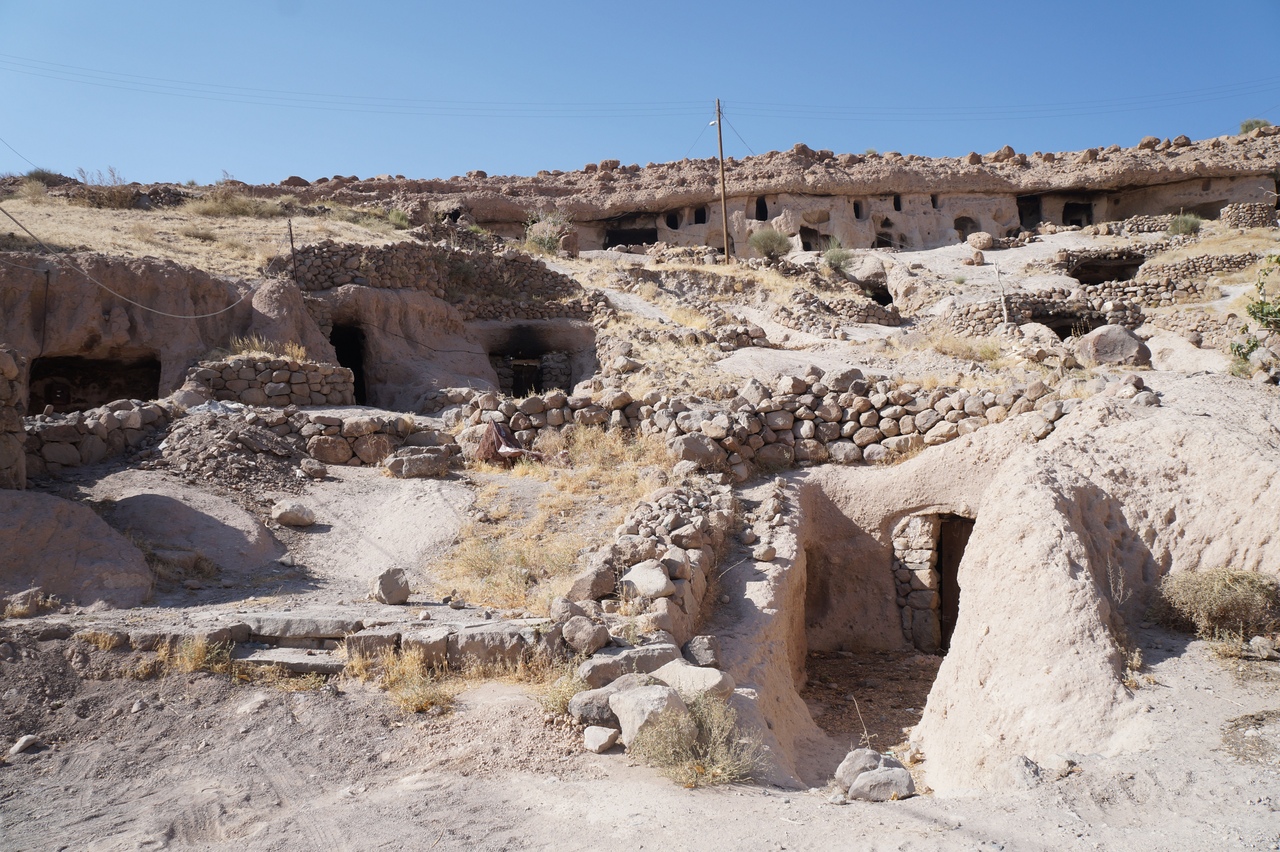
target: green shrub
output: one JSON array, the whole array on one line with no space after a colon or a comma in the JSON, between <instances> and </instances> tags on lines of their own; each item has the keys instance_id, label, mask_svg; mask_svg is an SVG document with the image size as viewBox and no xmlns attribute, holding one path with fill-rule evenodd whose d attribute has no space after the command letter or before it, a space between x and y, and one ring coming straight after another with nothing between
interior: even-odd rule
<instances>
[{"instance_id":1,"label":"green shrub","mask_svg":"<svg viewBox=\"0 0 1280 852\"><path fill-rule=\"evenodd\" d=\"M852 252L844 248L838 238L832 237L828 242L828 246L823 255L823 263L834 272L843 272L851 262L853 257Z\"/></svg>"},{"instance_id":2,"label":"green shrub","mask_svg":"<svg viewBox=\"0 0 1280 852\"><path fill-rule=\"evenodd\" d=\"M1265 119L1257 118L1251 118L1240 123L1240 135L1245 135L1258 128L1271 126L1271 122Z\"/></svg>"},{"instance_id":3,"label":"green shrub","mask_svg":"<svg viewBox=\"0 0 1280 852\"><path fill-rule=\"evenodd\" d=\"M639 734L627 750L640 756L669 778L689 788L749 780L760 765L763 749L757 738L738 730L736 712L723 699L704 694L688 702L689 715L696 728L696 737L690 738L686 720L674 713L669 713Z\"/></svg>"},{"instance_id":4,"label":"green shrub","mask_svg":"<svg viewBox=\"0 0 1280 852\"><path fill-rule=\"evenodd\" d=\"M408 215L402 210L394 209L388 212L387 218L391 225L397 230L404 230L410 228L410 221Z\"/></svg>"},{"instance_id":5,"label":"green shrub","mask_svg":"<svg viewBox=\"0 0 1280 852\"><path fill-rule=\"evenodd\" d=\"M529 216L525 223L525 236L524 249L531 253L554 256L559 252L560 239L568 233L571 226L571 218L563 210L537 210Z\"/></svg>"},{"instance_id":6,"label":"green shrub","mask_svg":"<svg viewBox=\"0 0 1280 852\"><path fill-rule=\"evenodd\" d=\"M37 181L46 186L52 186L60 184L63 180L63 176L50 170L41 168L34 168L23 176L29 180Z\"/></svg>"},{"instance_id":7,"label":"green shrub","mask_svg":"<svg viewBox=\"0 0 1280 852\"><path fill-rule=\"evenodd\" d=\"M766 227L754 232L750 237L748 243L757 253L771 260L776 260L789 252L792 247L789 238L772 228Z\"/></svg>"},{"instance_id":8,"label":"green shrub","mask_svg":"<svg viewBox=\"0 0 1280 852\"><path fill-rule=\"evenodd\" d=\"M1173 629L1193 630L1204 639L1246 639L1251 636L1272 631L1280 624L1280 587L1275 578L1255 572L1224 569L1205 571L1188 571L1167 575L1162 581L1154 610L1155 617L1164 625Z\"/></svg>"},{"instance_id":9,"label":"green shrub","mask_svg":"<svg viewBox=\"0 0 1280 852\"><path fill-rule=\"evenodd\" d=\"M1169 235L1192 235L1198 233L1201 227L1202 219L1197 215L1193 213L1181 213L1174 216L1168 229Z\"/></svg>"}]
</instances>

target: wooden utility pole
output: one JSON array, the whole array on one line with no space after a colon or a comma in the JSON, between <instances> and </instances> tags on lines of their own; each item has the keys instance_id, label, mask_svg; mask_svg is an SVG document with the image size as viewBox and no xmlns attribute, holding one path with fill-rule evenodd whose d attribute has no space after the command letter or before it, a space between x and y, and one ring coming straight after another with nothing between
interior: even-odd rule
<instances>
[{"instance_id":1,"label":"wooden utility pole","mask_svg":"<svg viewBox=\"0 0 1280 852\"><path fill-rule=\"evenodd\" d=\"M298 278L298 274L296 258L296 250L294 242L294 237L291 217L288 220L288 231L291 253L291 262L293 277L295 285L301 289Z\"/></svg>"},{"instance_id":2,"label":"wooden utility pole","mask_svg":"<svg viewBox=\"0 0 1280 852\"><path fill-rule=\"evenodd\" d=\"M723 244L726 266L730 261L730 248L727 225L727 206L725 172L723 145L721 104L720 99L716 98L716 121L719 151L720 188L722 216L722 228Z\"/></svg>"}]
</instances>

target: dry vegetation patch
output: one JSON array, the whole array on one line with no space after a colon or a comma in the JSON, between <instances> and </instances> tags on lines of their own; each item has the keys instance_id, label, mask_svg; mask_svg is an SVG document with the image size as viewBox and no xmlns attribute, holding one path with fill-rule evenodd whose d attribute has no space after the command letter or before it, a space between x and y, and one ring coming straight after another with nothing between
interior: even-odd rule
<instances>
[{"instance_id":1,"label":"dry vegetation patch","mask_svg":"<svg viewBox=\"0 0 1280 852\"><path fill-rule=\"evenodd\" d=\"M638 734L628 749L671 779L689 788L750 780L760 765L763 754L762 744L752 735L738 727L736 713L724 699L706 693L687 701L689 719L674 713L668 713ZM691 719L697 734L691 737L688 723Z\"/></svg>"},{"instance_id":2,"label":"dry vegetation patch","mask_svg":"<svg viewBox=\"0 0 1280 852\"><path fill-rule=\"evenodd\" d=\"M1167 575L1161 583L1153 614L1170 629L1189 630L1206 639L1237 643L1255 635L1268 633L1280 626L1280 586L1275 578L1257 572L1220 569L1207 571L1183 572Z\"/></svg>"},{"instance_id":3,"label":"dry vegetation patch","mask_svg":"<svg viewBox=\"0 0 1280 852\"><path fill-rule=\"evenodd\" d=\"M490 465L475 465L475 475L484 483L476 494L475 518L459 532L453 551L431 571L441 592L456 591L466 602L545 613L551 600L566 592L582 550L604 540L635 502L662 483L668 459L664 443L655 438L593 428L578 428L565 435L544 430L536 447L550 458L567 459L567 466L521 461L510 472Z\"/></svg>"}]
</instances>

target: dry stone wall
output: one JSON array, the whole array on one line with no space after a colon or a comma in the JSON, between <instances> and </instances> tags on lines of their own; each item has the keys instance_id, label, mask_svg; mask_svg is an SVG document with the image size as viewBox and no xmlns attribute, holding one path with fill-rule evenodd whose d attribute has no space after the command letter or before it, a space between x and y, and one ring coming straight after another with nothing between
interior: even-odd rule
<instances>
[{"instance_id":1,"label":"dry stone wall","mask_svg":"<svg viewBox=\"0 0 1280 852\"><path fill-rule=\"evenodd\" d=\"M331 365L278 358L237 357L224 360L201 362L189 372L186 387L198 387L209 398L255 406L285 407L291 405L354 405L354 375L350 369Z\"/></svg>"},{"instance_id":2,"label":"dry stone wall","mask_svg":"<svg viewBox=\"0 0 1280 852\"><path fill-rule=\"evenodd\" d=\"M1086 326L1101 324L1117 324L1133 330L1143 323L1143 314L1137 306L1129 302L1108 300L1097 296L1086 300L1079 291L1069 293L1061 287L1035 293L1015 292L1005 296L1003 309L999 298L990 299L956 306L943 319L943 323L951 333L964 336L985 336L995 333L1004 320L1006 309L1009 322L1020 325L1030 322L1049 324L1071 321Z\"/></svg>"},{"instance_id":3,"label":"dry stone wall","mask_svg":"<svg viewBox=\"0 0 1280 852\"><path fill-rule=\"evenodd\" d=\"M929 653L936 652L941 644L941 627L939 615L939 599L940 578L937 569L937 543L940 527L938 515L916 515L903 518L894 529L892 539L894 558L892 565L904 639L922 651Z\"/></svg>"},{"instance_id":4,"label":"dry stone wall","mask_svg":"<svg viewBox=\"0 0 1280 852\"><path fill-rule=\"evenodd\" d=\"M1231 255L1205 255L1191 258L1173 263L1156 265L1150 264L1144 265L1139 272L1139 278L1145 279L1202 280L1213 274L1238 272L1251 266L1263 259L1266 255L1258 253L1244 253Z\"/></svg>"},{"instance_id":5,"label":"dry stone wall","mask_svg":"<svg viewBox=\"0 0 1280 852\"><path fill-rule=\"evenodd\" d=\"M296 262L299 287L305 292L323 291L347 285L389 289L421 290L455 305L464 320L483 319L588 319L604 297L586 293L573 279L548 269L543 262L514 250L460 249L449 245L403 242L383 247L338 243L328 240L298 249ZM289 258L279 257L272 263L278 268L289 269Z\"/></svg>"},{"instance_id":6,"label":"dry stone wall","mask_svg":"<svg viewBox=\"0 0 1280 852\"><path fill-rule=\"evenodd\" d=\"M32 477L58 474L62 469L94 464L141 447L149 438L168 426L173 412L163 404L123 399L89 410L64 414L36 415L25 419L25 447L27 472Z\"/></svg>"},{"instance_id":7,"label":"dry stone wall","mask_svg":"<svg viewBox=\"0 0 1280 852\"><path fill-rule=\"evenodd\" d=\"M1146 319L1147 323L1161 329L1177 333L1199 347L1209 347L1228 352L1231 342L1248 326L1248 321L1233 313L1219 314L1197 308L1149 314Z\"/></svg>"},{"instance_id":8,"label":"dry stone wall","mask_svg":"<svg viewBox=\"0 0 1280 852\"><path fill-rule=\"evenodd\" d=\"M24 426L22 418L25 408L25 394L20 380L26 373L26 360L14 350L0 347L0 489L23 489L26 485L26 462L24 450Z\"/></svg>"},{"instance_id":9,"label":"dry stone wall","mask_svg":"<svg viewBox=\"0 0 1280 852\"><path fill-rule=\"evenodd\" d=\"M1235 228L1274 228L1277 224L1277 211L1275 205L1268 203L1243 203L1225 205L1220 214L1220 220L1224 226Z\"/></svg>"}]
</instances>

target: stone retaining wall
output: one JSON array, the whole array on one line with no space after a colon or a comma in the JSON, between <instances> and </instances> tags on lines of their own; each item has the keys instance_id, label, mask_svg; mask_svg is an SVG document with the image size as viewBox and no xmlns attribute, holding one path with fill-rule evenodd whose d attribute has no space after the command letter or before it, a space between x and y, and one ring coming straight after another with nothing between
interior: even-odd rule
<instances>
[{"instance_id":1,"label":"stone retaining wall","mask_svg":"<svg viewBox=\"0 0 1280 852\"><path fill-rule=\"evenodd\" d=\"M201 362L188 373L187 382L205 390L208 396L221 401L232 401L253 406L285 407L291 405L354 405L354 374L349 369L328 364L301 362L280 358L258 358L247 356L217 361Z\"/></svg>"},{"instance_id":2,"label":"stone retaining wall","mask_svg":"<svg viewBox=\"0 0 1280 852\"><path fill-rule=\"evenodd\" d=\"M820 337L831 338L837 337L843 324L867 323L895 327L901 325L902 320L897 308L891 305L883 306L869 298L849 296L833 299L824 299L807 290L797 290L791 294L791 307L780 306L772 312L772 318L777 322L790 328Z\"/></svg>"},{"instance_id":3,"label":"stone retaining wall","mask_svg":"<svg viewBox=\"0 0 1280 852\"><path fill-rule=\"evenodd\" d=\"M1204 279L1213 274L1237 272L1256 264L1267 255L1257 253L1244 253L1232 255L1203 255L1168 264L1146 264L1140 269L1138 277L1142 279Z\"/></svg>"},{"instance_id":4,"label":"stone retaining wall","mask_svg":"<svg viewBox=\"0 0 1280 852\"><path fill-rule=\"evenodd\" d=\"M1223 207L1220 214L1220 220L1223 225L1234 228L1273 228L1277 226L1277 211L1274 205L1267 203L1246 203L1242 204L1230 204Z\"/></svg>"},{"instance_id":5,"label":"stone retaining wall","mask_svg":"<svg viewBox=\"0 0 1280 852\"><path fill-rule=\"evenodd\" d=\"M337 243L330 240L301 247L297 252L297 279L303 292L320 291L350 284L377 288L421 290L454 304L465 319L589 319L601 297L593 298L571 278L548 269L542 261L513 250L461 249L444 244L404 242L382 247ZM273 260L273 267L290 269L288 256Z\"/></svg>"},{"instance_id":6,"label":"stone retaining wall","mask_svg":"<svg viewBox=\"0 0 1280 852\"><path fill-rule=\"evenodd\" d=\"M11 489L23 489L26 485L27 472L24 448L24 426L22 416L25 410L25 393L20 381L26 372L26 360L14 350L0 347L0 488Z\"/></svg>"},{"instance_id":7,"label":"stone retaining wall","mask_svg":"<svg viewBox=\"0 0 1280 852\"><path fill-rule=\"evenodd\" d=\"M1212 313L1202 309L1183 310L1150 314L1147 318L1147 323L1156 327L1179 334L1199 347L1209 347L1228 352L1231 343L1250 322L1234 313L1222 314Z\"/></svg>"},{"instance_id":8,"label":"stone retaining wall","mask_svg":"<svg viewBox=\"0 0 1280 852\"><path fill-rule=\"evenodd\" d=\"M1048 323L1068 318L1078 319L1089 325L1100 323L1115 324L1132 329L1142 324L1143 314L1137 305L1121 300L1113 300L1093 295L1098 288L1089 288L1091 299L1082 299L1079 291L1070 293L1060 288L1033 293L1017 292L1006 294L1005 301L1009 322L1020 325L1030 322ZM1005 320L999 297L957 306L943 318L943 323L953 334L974 337L991 335Z\"/></svg>"},{"instance_id":9,"label":"stone retaining wall","mask_svg":"<svg viewBox=\"0 0 1280 852\"><path fill-rule=\"evenodd\" d=\"M25 445L27 470L30 476L54 475L66 468L95 464L138 447L149 437L169 424L173 414L166 406L158 403L123 399L81 412L47 415L42 414L25 418Z\"/></svg>"}]
</instances>

